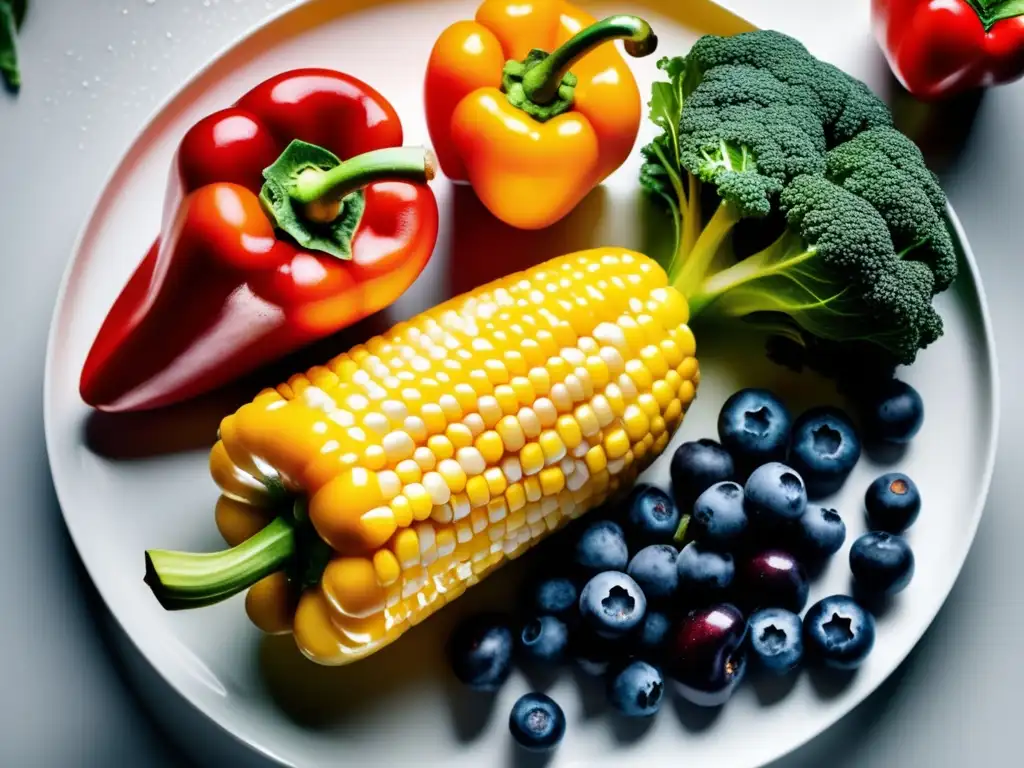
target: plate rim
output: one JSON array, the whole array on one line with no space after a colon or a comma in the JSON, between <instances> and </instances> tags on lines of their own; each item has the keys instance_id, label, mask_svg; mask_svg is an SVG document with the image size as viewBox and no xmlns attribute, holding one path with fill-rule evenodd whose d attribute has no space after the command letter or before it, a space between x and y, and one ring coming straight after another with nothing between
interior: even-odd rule
<instances>
[{"instance_id":1,"label":"plate rim","mask_svg":"<svg viewBox=\"0 0 1024 768\"><path fill-rule=\"evenodd\" d=\"M186 76L179 86L152 109L101 185L75 238L56 293L47 334L43 381L43 428L48 465L62 519L89 578L117 627L150 668L191 710L243 748L259 754L274 765L290 767L294 765L257 740L243 736L223 723L203 704L186 692L175 665L151 653L129 629L121 614L114 609L107 590L95 577L93 568L83 553L75 527L67 516L65 501L71 497L54 470L58 425L55 421L51 394L55 386L54 373L59 317L67 298L72 276L108 193L119 176L127 170L131 158L159 123L158 118L174 105L191 87L251 38L298 10L320 0L293 0L246 29L211 55L206 62ZM899 668L928 632L947 601L973 548L980 524L986 510L994 473L1001 425L1001 387L998 358L989 303L976 258L966 232L951 203L947 201L946 214L974 289L988 366L989 435L979 493L966 530L966 545L931 615L924 624L918 637L873 687L862 695L852 697L835 707L820 730L768 755L750 768L761 768L794 752L829 730L872 695ZM750 27L758 26L732 7L728 0L706 0Z\"/></svg>"}]
</instances>

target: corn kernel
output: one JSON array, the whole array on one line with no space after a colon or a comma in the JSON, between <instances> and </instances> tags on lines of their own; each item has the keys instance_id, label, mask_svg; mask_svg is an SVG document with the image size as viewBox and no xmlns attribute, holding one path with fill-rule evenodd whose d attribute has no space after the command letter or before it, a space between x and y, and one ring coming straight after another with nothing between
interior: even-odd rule
<instances>
[{"instance_id":1,"label":"corn kernel","mask_svg":"<svg viewBox=\"0 0 1024 768\"><path fill-rule=\"evenodd\" d=\"M432 451L438 461L453 458L455 449L449 438L442 435L435 435L428 438L427 445L428 449Z\"/></svg>"},{"instance_id":2,"label":"corn kernel","mask_svg":"<svg viewBox=\"0 0 1024 768\"><path fill-rule=\"evenodd\" d=\"M695 397L696 391L693 381L684 381L680 387L677 396L684 408L689 406Z\"/></svg>"},{"instance_id":3,"label":"corn kernel","mask_svg":"<svg viewBox=\"0 0 1024 768\"><path fill-rule=\"evenodd\" d=\"M420 558L419 539L414 529L406 527L397 531L392 543L394 553L404 572L420 565Z\"/></svg>"},{"instance_id":4,"label":"corn kernel","mask_svg":"<svg viewBox=\"0 0 1024 768\"><path fill-rule=\"evenodd\" d=\"M528 374L528 380L533 389L538 396L545 396L549 393L552 382L551 377L547 369L538 366L531 369Z\"/></svg>"},{"instance_id":5,"label":"corn kernel","mask_svg":"<svg viewBox=\"0 0 1024 768\"><path fill-rule=\"evenodd\" d=\"M526 514L525 510L521 509L509 514L506 521L506 529L507 533L512 533L523 527L526 523Z\"/></svg>"},{"instance_id":6,"label":"corn kernel","mask_svg":"<svg viewBox=\"0 0 1024 768\"><path fill-rule=\"evenodd\" d=\"M539 478L542 492L546 497L557 493L565 487L565 477L561 470L557 467L549 467L540 471Z\"/></svg>"},{"instance_id":7,"label":"corn kernel","mask_svg":"<svg viewBox=\"0 0 1024 768\"><path fill-rule=\"evenodd\" d=\"M488 525L488 520L486 511L481 507L474 507L470 515L470 519L474 537L486 530Z\"/></svg>"},{"instance_id":8,"label":"corn kernel","mask_svg":"<svg viewBox=\"0 0 1024 768\"><path fill-rule=\"evenodd\" d=\"M456 539L454 530L449 527L444 527L436 531L435 540L435 544L440 558L444 558L449 556L454 552L456 545Z\"/></svg>"},{"instance_id":9,"label":"corn kernel","mask_svg":"<svg viewBox=\"0 0 1024 768\"><path fill-rule=\"evenodd\" d=\"M666 432L666 422L662 416L659 415L651 419L650 433L657 438L661 435Z\"/></svg>"},{"instance_id":10,"label":"corn kernel","mask_svg":"<svg viewBox=\"0 0 1024 768\"><path fill-rule=\"evenodd\" d=\"M487 505L488 521L493 524L505 519L508 513L508 507L503 497L499 497L491 500Z\"/></svg>"},{"instance_id":11,"label":"corn kernel","mask_svg":"<svg viewBox=\"0 0 1024 768\"><path fill-rule=\"evenodd\" d=\"M590 404L597 419L598 424L602 429L610 425L615 419L615 415L608 400L602 395L596 395Z\"/></svg>"},{"instance_id":12,"label":"corn kernel","mask_svg":"<svg viewBox=\"0 0 1024 768\"><path fill-rule=\"evenodd\" d=\"M526 405L534 402L537 396L533 385L530 380L524 376L516 376L510 383L517 400L520 405ZM510 412L515 413L516 409Z\"/></svg>"},{"instance_id":13,"label":"corn kernel","mask_svg":"<svg viewBox=\"0 0 1024 768\"><path fill-rule=\"evenodd\" d=\"M533 410L536 414L540 425L544 430L554 425L557 419L558 412L554 404L550 399L541 397L533 404Z\"/></svg>"},{"instance_id":14,"label":"corn kernel","mask_svg":"<svg viewBox=\"0 0 1024 768\"><path fill-rule=\"evenodd\" d=\"M666 424L673 424L682 416L682 402L677 398L673 398L665 409L663 415Z\"/></svg>"},{"instance_id":15,"label":"corn kernel","mask_svg":"<svg viewBox=\"0 0 1024 768\"><path fill-rule=\"evenodd\" d=\"M464 492L453 495L451 502L453 510L453 518L456 522L469 516L472 508L468 497Z\"/></svg>"},{"instance_id":16,"label":"corn kernel","mask_svg":"<svg viewBox=\"0 0 1024 768\"><path fill-rule=\"evenodd\" d=\"M545 366L550 376L552 383L563 382L572 369L568 362L558 356L554 356L548 359Z\"/></svg>"},{"instance_id":17,"label":"corn kernel","mask_svg":"<svg viewBox=\"0 0 1024 768\"><path fill-rule=\"evenodd\" d=\"M664 356L658 346L650 345L643 348L640 352L639 357L648 372L656 379L661 379L668 372L669 368Z\"/></svg>"},{"instance_id":18,"label":"corn kernel","mask_svg":"<svg viewBox=\"0 0 1024 768\"><path fill-rule=\"evenodd\" d=\"M480 435L475 442L475 447L482 457L487 465L497 464L504 452L504 446L500 437L496 431L492 430L488 430Z\"/></svg>"},{"instance_id":19,"label":"corn kernel","mask_svg":"<svg viewBox=\"0 0 1024 768\"><path fill-rule=\"evenodd\" d=\"M542 429L540 420L537 414L532 408L524 407L519 410L517 417L525 436L530 439L538 437Z\"/></svg>"},{"instance_id":20,"label":"corn kernel","mask_svg":"<svg viewBox=\"0 0 1024 768\"><path fill-rule=\"evenodd\" d=\"M378 472L377 477L383 501L389 501L399 494L402 486L402 482L396 473L388 470Z\"/></svg>"},{"instance_id":21,"label":"corn kernel","mask_svg":"<svg viewBox=\"0 0 1024 768\"><path fill-rule=\"evenodd\" d=\"M629 450L630 444L629 438L625 430L620 427L611 431L605 438L603 443L606 454L610 460L621 458Z\"/></svg>"},{"instance_id":22,"label":"corn kernel","mask_svg":"<svg viewBox=\"0 0 1024 768\"><path fill-rule=\"evenodd\" d=\"M452 507L451 503L444 503L442 504L435 504L431 511L431 519L439 523L451 523L454 519L453 507Z\"/></svg>"},{"instance_id":23,"label":"corn kernel","mask_svg":"<svg viewBox=\"0 0 1024 768\"><path fill-rule=\"evenodd\" d=\"M361 515L359 523L360 532L364 541L368 547L379 546L386 542L398 527L398 522L392 509L387 506L380 506Z\"/></svg>"},{"instance_id":24,"label":"corn kernel","mask_svg":"<svg viewBox=\"0 0 1024 768\"><path fill-rule=\"evenodd\" d=\"M600 426L597 416L592 408L588 405L584 404L577 407L574 412L575 418L583 435L588 438L597 434L600 430Z\"/></svg>"},{"instance_id":25,"label":"corn kernel","mask_svg":"<svg viewBox=\"0 0 1024 768\"><path fill-rule=\"evenodd\" d=\"M496 431L499 436L505 450L512 451L519 451L525 444L525 434L519 421L513 416L506 416L496 425Z\"/></svg>"},{"instance_id":26,"label":"corn kernel","mask_svg":"<svg viewBox=\"0 0 1024 768\"><path fill-rule=\"evenodd\" d=\"M445 459L438 463L437 471L444 481L452 493L459 493L464 489L467 481L467 476L465 472L457 461L453 459Z\"/></svg>"},{"instance_id":27,"label":"corn kernel","mask_svg":"<svg viewBox=\"0 0 1024 768\"><path fill-rule=\"evenodd\" d=\"M478 403L478 412L483 422L483 426L489 429L493 427L503 416L503 412L501 406L496 398L490 394L479 398Z\"/></svg>"},{"instance_id":28,"label":"corn kernel","mask_svg":"<svg viewBox=\"0 0 1024 768\"><path fill-rule=\"evenodd\" d=\"M474 437L469 428L464 423L458 423L447 426L445 434L447 438L456 450L472 445Z\"/></svg>"},{"instance_id":29,"label":"corn kernel","mask_svg":"<svg viewBox=\"0 0 1024 768\"><path fill-rule=\"evenodd\" d=\"M540 435L538 440L544 459L544 464L549 465L559 462L566 455L566 447L555 430L547 430Z\"/></svg>"},{"instance_id":30,"label":"corn kernel","mask_svg":"<svg viewBox=\"0 0 1024 768\"><path fill-rule=\"evenodd\" d=\"M610 379L610 375L607 363L599 355L592 355L586 358L585 365L587 371L590 377L591 383L593 388L598 389L604 388L608 383Z\"/></svg>"},{"instance_id":31,"label":"corn kernel","mask_svg":"<svg viewBox=\"0 0 1024 768\"><path fill-rule=\"evenodd\" d=\"M513 414L518 410L519 402L517 395L511 386L506 383L495 388L495 394L494 396L504 415L509 415Z\"/></svg>"},{"instance_id":32,"label":"corn kernel","mask_svg":"<svg viewBox=\"0 0 1024 768\"><path fill-rule=\"evenodd\" d=\"M544 466L544 454L541 446L536 443L528 443L519 453L520 464L525 475L533 475L540 471Z\"/></svg>"},{"instance_id":33,"label":"corn kernel","mask_svg":"<svg viewBox=\"0 0 1024 768\"><path fill-rule=\"evenodd\" d=\"M668 443L670 436L668 432L663 432L660 436L656 438L654 445L655 452L660 453L664 450Z\"/></svg>"},{"instance_id":34,"label":"corn kernel","mask_svg":"<svg viewBox=\"0 0 1024 768\"><path fill-rule=\"evenodd\" d=\"M479 451L474 447L465 447L459 449L456 453L456 459L467 476L481 475L488 465Z\"/></svg>"},{"instance_id":35,"label":"corn kernel","mask_svg":"<svg viewBox=\"0 0 1024 768\"><path fill-rule=\"evenodd\" d=\"M490 499L490 495L486 479L481 474L468 479L466 487L466 492L469 498L471 504L474 508L486 505Z\"/></svg>"},{"instance_id":36,"label":"corn kernel","mask_svg":"<svg viewBox=\"0 0 1024 768\"><path fill-rule=\"evenodd\" d=\"M484 471L483 476L487 484L492 497L500 495L504 493L507 487L508 483L505 476L499 467L491 467Z\"/></svg>"},{"instance_id":37,"label":"corn kernel","mask_svg":"<svg viewBox=\"0 0 1024 768\"><path fill-rule=\"evenodd\" d=\"M556 428L559 436L569 451L573 450L582 442L583 438L580 428L574 417L569 415L561 415L556 422Z\"/></svg>"},{"instance_id":38,"label":"corn kernel","mask_svg":"<svg viewBox=\"0 0 1024 768\"><path fill-rule=\"evenodd\" d=\"M542 497L542 493L540 483L536 475L525 478L523 482L524 489L527 500L531 502L536 502Z\"/></svg>"},{"instance_id":39,"label":"corn kernel","mask_svg":"<svg viewBox=\"0 0 1024 768\"><path fill-rule=\"evenodd\" d=\"M387 466L387 458L384 448L378 445L368 445L363 453L363 464L366 469L377 471L382 470Z\"/></svg>"},{"instance_id":40,"label":"corn kernel","mask_svg":"<svg viewBox=\"0 0 1024 768\"><path fill-rule=\"evenodd\" d=\"M462 420L462 424L469 429L470 435L474 440L485 431L486 427L484 419L479 413L474 412L466 414Z\"/></svg>"},{"instance_id":41,"label":"corn kernel","mask_svg":"<svg viewBox=\"0 0 1024 768\"><path fill-rule=\"evenodd\" d=\"M426 472L435 468L437 459L433 452L427 446L421 446L415 449L413 459L422 471Z\"/></svg>"},{"instance_id":42,"label":"corn kernel","mask_svg":"<svg viewBox=\"0 0 1024 768\"><path fill-rule=\"evenodd\" d=\"M653 383L653 378L651 373L641 360L635 358L627 361L625 368L625 372L634 383L637 389L642 392L649 390Z\"/></svg>"},{"instance_id":43,"label":"corn kernel","mask_svg":"<svg viewBox=\"0 0 1024 768\"><path fill-rule=\"evenodd\" d=\"M395 468L395 472L403 484L415 483L420 481L422 477L422 471L417 463L412 459L408 459L399 462Z\"/></svg>"},{"instance_id":44,"label":"corn kernel","mask_svg":"<svg viewBox=\"0 0 1024 768\"><path fill-rule=\"evenodd\" d=\"M380 549L373 555L373 563L378 583L384 587L390 586L398 581L401 575L401 567L394 553L387 549Z\"/></svg>"},{"instance_id":45,"label":"corn kernel","mask_svg":"<svg viewBox=\"0 0 1024 768\"><path fill-rule=\"evenodd\" d=\"M509 508L513 512L522 508L526 505L526 499L525 490L522 483L516 482L509 485L505 493L506 502Z\"/></svg>"},{"instance_id":46,"label":"corn kernel","mask_svg":"<svg viewBox=\"0 0 1024 768\"><path fill-rule=\"evenodd\" d=\"M634 404L627 407L622 421L627 435L631 441L641 441L650 428L650 420L646 413L637 405Z\"/></svg>"},{"instance_id":47,"label":"corn kernel","mask_svg":"<svg viewBox=\"0 0 1024 768\"><path fill-rule=\"evenodd\" d=\"M518 455L511 455L505 457L502 461L500 466L503 474L508 482L517 482L522 479L523 474Z\"/></svg>"},{"instance_id":48,"label":"corn kernel","mask_svg":"<svg viewBox=\"0 0 1024 768\"><path fill-rule=\"evenodd\" d=\"M652 386L651 393L657 403L658 407L663 411L675 397L675 392L666 380L657 380Z\"/></svg>"},{"instance_id":49,"label":"corn kernel","mask_svg":"<svg viewBox=\"0 0 1024 768\"><path fill-rule=\"evenodd\" d=\"M409 501L414 519L420 521L426 520L430 516L433 505L430 495L422 484L418 483L412 483L405 486L403 493Z\"/></svg>"},{"instance_id":50,"label":"corn kernel","mask_svg":"<svg viewBox=\"0 0 1024 768\"><path fill-rule=\"evenodd\" d=\"M390 501L390 507L394 515L396 523L399 528L404 528L409 526L413 520L413 513L411 505L408 498L404 495L399 495Z\"/></svg>"},{"instance_id":51,"label":"corn kernel","mask_svg":"<svg viewBox=\"0 0 1024 768\"><path fill-rule=\"evenodd\" d=\"M443 432L447 424L447 419L440 405L433 403L427 403L421 409L420 416L429 435L435 435Z\"/></svg>"}]
</instances>

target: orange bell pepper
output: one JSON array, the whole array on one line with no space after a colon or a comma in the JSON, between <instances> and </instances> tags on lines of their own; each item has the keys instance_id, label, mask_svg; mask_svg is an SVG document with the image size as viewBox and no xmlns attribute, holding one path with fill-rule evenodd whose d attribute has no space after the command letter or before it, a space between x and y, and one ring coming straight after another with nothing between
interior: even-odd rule
<instances>
[{"instance_id":1,"label":"orange bell pepper","mask_svg":"<svg viewBox=\"0 0 1024 768\"><path fill-rule=\"evenodd\" d=\"M484 205L499 219L521 229L541 229L563 218L593 189L625 161L634 147L642 115L641 97L635 79L613 42L622 38L625 51L635 58L653 53L658 41L647 21L628 15L611 16L599 22L564 0L536 0L528 5L512 0L484 0L474 20L459 21L446 28L433 47L425 77L425 103L429 134L443 172L452 180L469 182Z\"/></svg>"}]
</instances>

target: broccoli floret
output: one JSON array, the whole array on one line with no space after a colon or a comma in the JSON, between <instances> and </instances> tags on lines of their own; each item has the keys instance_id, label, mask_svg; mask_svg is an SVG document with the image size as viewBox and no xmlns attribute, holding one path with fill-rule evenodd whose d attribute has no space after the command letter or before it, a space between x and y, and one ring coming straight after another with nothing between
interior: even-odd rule
<instances>
[{"instance_id":1,"label":"broccoli floret","mask_svg":"<svg viewBox=\"0 0 1024 768\"><path fill-rule=\"evenodd\" d=\"M933 296L949 287L957 275L957 257L945 220L945 195L914 142L892 127L891 111L863 83L811 55L800 42L772 30L725 37L703 36L685 58L665 59L659 64L670 80L654 84L650 117L664 132L643 149L642 184L666 202L676 224L677 244L667 270L673 284L689 298L693 320L740 320L785 341L785 349L802 349L805 363L816 354L834 370L877 370L914 361L916 354L942 336L942 321L932 305Z\"/></svg>"},{"instance_id":2,"label":"broccoli floret","mask_svg":"<svg viewBox=\"0 0 1024 768\"><path fill-rule=\"evenodd\" d=\"M893 246L885 220L867 201L820 176L806 175L794 179L782 192L779 202L787 217L788 229L769 247L705 278L690 300L693 313L707 320L742 319L780 334L790 322L794 338L804 334L832 341L866 339L887 349L899 363L911 362L919 349L935 340L942 324L931 306L934 279L924 264L902 261Z\"/></svg>"},{"instance_id":3,"label":"broccoli floret","mask_svg":"<svg viewBox=\"0 0 1024 768\"><path fill-rule=\"evenodd\" d=\"M957 273L956 252L944 219L936 210L931 197L933 180L924 164L912 169L908 166L898 167L873 147L881 141L872 135L882 132L888 135L897 133L893 128L867 130L827 154L827 176L865 200L882 215L889 227L894 247L903 259L927 263L936 292L945 291L952 283Z\"/></svg>"},{"instance_id":4,"label":"broccoli floret","mask_svg":"<svg viewBox=\"0 0 1024 768\"><path fill-rule=\"evenodd\" d=\"M861 132L872 128L892 126L892 114L886 104L882 101L862 82L857 80L828 64L822 64L822 71L832 70L840 74L849 84L849 90L841 112L830 130L830 145L835 146L851 139Z\"/></svg>"}]
</instances>

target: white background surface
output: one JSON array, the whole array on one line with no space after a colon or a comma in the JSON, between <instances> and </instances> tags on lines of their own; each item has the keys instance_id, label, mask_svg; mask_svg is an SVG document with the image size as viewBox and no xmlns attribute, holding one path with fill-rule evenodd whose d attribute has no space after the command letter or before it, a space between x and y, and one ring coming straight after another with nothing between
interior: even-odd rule
<instances>
[{"instance_id":1,"label":"white background surface","mask_svg":"<svg viewBox=\"0 0 1024 768\"><path fill-rule=\"evenodd\" d=\"M5 620L0 631L4 683L0 688L0 764L18 766L181 765L177 752L150 724L121 675L120 662L102 630L104 618L67 539L50 483L41 431L41 378L46 333L56 287L74 238L105 176L156 105L218 50L272 11L275 3L256 0L106 0L37 2L21 35L25 86L19 98L0 98L0 225L4 231L0 311L6 332L0 350L8 408L0 434L3 445L0 485L7 528L0 542L0 572ZM917 651L881 690L832 731L778 766L903 766L1004 765L1015 720L1011 714L1023 678L1016 637L1022 626L1014 567L1018 537L1024 527L1017 512L1023 412L1013 397L1021 371L1014 329L1020 322L1016 230L1024 182L1024 156L1014 140L1024 115L1024 84L986 95L963 147L933 157L972 242L991 301L1004 385L1002 444L989 506L972 553L951 598ZM860 53L856 74L870 78L883 70L867 33L867 2L734 0L731 5L757 22L800 35L821 55ZM954 134L950 121L941 121L945 135Z\"/></svg>"}]
</instances>

